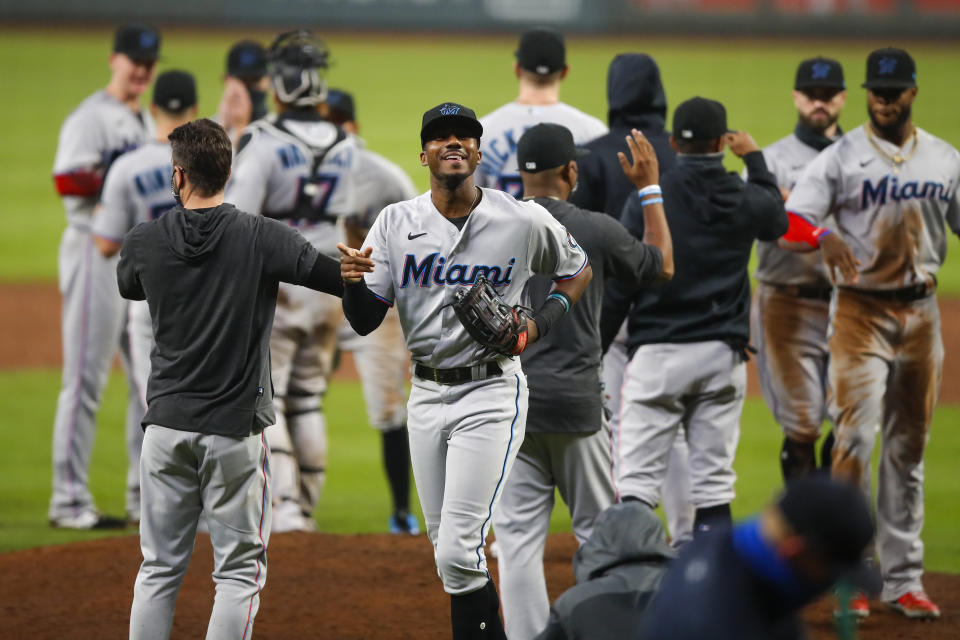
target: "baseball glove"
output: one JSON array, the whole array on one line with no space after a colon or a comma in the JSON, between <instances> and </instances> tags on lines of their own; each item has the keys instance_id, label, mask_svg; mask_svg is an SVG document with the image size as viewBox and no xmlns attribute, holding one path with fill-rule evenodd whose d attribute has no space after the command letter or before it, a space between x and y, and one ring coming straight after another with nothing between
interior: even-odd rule
<instances>
[{"instance_id":1,"label":"baseball glove","mask_svg":"<svg viewBox=\"0 0 960 640\"><path fill-rule=\"evenodd\" d=\"M470 289L461 288L455 294L452 304L455 314L473 339L491 351L500 354L509 356L521 354L527 343L527 316L524 309L518 305L511 307L504 303L498 293L488 279L480 275Z\"/></svg>"}]
</instances>

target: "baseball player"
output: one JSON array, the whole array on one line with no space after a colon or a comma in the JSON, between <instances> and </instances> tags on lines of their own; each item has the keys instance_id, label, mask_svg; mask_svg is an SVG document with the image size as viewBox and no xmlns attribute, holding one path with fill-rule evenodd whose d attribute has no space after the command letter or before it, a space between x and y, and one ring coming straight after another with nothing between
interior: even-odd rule
<instances>
[{"instance_id":1,"label":"baseball player","mask_svg":"<svg viewBox=\"0 0 960 640\"><path fill-rule=\"evenodd\" d=\"M561 325L522 353L521 359L530 387L526 434L493 520L499 545L498 566L507 635L510 640L531 640L548 624L549 604L543 566L543 555L556 489L570 510L574 533L581 545L590 537L596 517L614 501L609 431L605 428L600 373L601 356L599 322L605 279L616 278L633 288L652 281L669 279L673 273L672 244L661 204L646 207L645 244L638 241L620 223L605 214L583 210L565 202L577 183L577 154L570 131L558 124L538 124L526 131L518 143L518 159L526 200L531 200L546 208L574 237L590 258L594 276L579 303ZM654 149L636 129L631 134L632 164L622 157L623 168L640 190L659 181ZM547 277L536 276L527 283L528 306L535 307L544 303L552 284Z\"/></svg>"},{"instance_id":2,"label":"baseball player","mask_svg":"<svg viewBox=\"0 0 960 640\"><path fill-rule=\"evenodd\" d=\"M148 302L155 338L147 397L141 465L142 513L140 534L143 559L135 584L130 623L130 639L165 639L170 635L178 591L190 561L200 512L205 510L213 548L216 595L206 637L210 639L250 638L266 576L266 551L271 527L270 460L262 430L274 422L268 341L279 281L294 282L337 296L343 287L336 261L322 255L297 231L275 220L245 214L223 200L224 186L230 173L232 145L224 129L212 121L204 119L182 125L170 133L173 193L179 204L158 219L137 226L125 236L116 275L122 296Z\"/></svg>"},{"instance_id":3,"label":"baseball player","mask_svg":"<svg viewBox=\"0 0 960 640\"><path fill-rule=\"evenodd\" d=\"M278 115L253 122L239 140L234 173L227 188L226 199L243 211L279 220L299 230L323 255L337 254L337 216L355 212L353 176L357 173L358 148L355 139L336 126L324 120L321 113L328 88L320 73L327 67L328 51L323 43L304 30L280 34L269 49L270 77ZM273 465L274 532L315 529L314 513L325 479L327 447L322 402L333 363L337 331L342 318L339 301L291 284L282 284L277 301L277 310L270 341L276 423L266 431Z\"/></svg>"},{"instance_id":4,"label":"baseball player","mask_svg":"<svg viewBox=\"0 0 960 640\"><path fill-rule=\"evenodd\" d=\"M450 595L453 639L506 638L498 614L499 598L485 566L484 538L523 438L527 411L527 383L518 360L502 353L517 354L547 332L581 296L592 275L585 253L559 223L539 204L519 202L501 191L475 187L472 174L483 157L478 147L483 130L473 111L456 103L443 103L424 113L421 131L421 164L430 170L431 191L411 200L386 207L375 221L360 251L340 245L342 274L346 283L343 311L358 333L367 334L380 323L389 306L396 305L413 362L412 390L408 402L408 424L413 471L427 529L445 591ZM511 324L503 350L480 344L471 337L478 328L461 323L458 306L467 291L495 287L502 298L501 306L520 303L523 288L534 272L549 276L557 283L546 302L522 325ZM515 309L507 317L518 320ZM489 309L476 312L485 317Z\"/></svg>"},{"instance_id":5,"label":"baseball player","mask_svg":"<svg viewBox=\"0 0 960 640\"><path fill-rule=\"evenodd\" d=\"M786 201L792 224L784 244L820 247L827 272L838 286L831 304L829 380L833 393L830 410L836 426L832 466L833 475L857 483L868 471L878 423L882 434L877 500L877 550L884 581L881 599L910 618L937 618L941 612L922 589L923 455L940 386L944 352L935 292L936 273L945 256L947 228L960 235L960 154L954 147L912 124L911 108L917 93L915 62L905 50L890 48L873 51L867 59L866 83L869 121L823 151L808 167ZM819 228L831 214L831 227Z\"/></svg>"},{"instance_id":6,"label":"baseball player","mask_svg":"<svg viewBox=\"0 0 960 640\"><path fill-rule=\"evenodd\" d=\"M88 473L96 426L95 416L115 353L119 347L130 387L126 423L128 444L134 439L144 409L131 378L127 340L122 338L126 307L117 291L115 274L116 260L104 258L97 251L90 231L92 216L99 202L104 177L113 162L124 153L140 146L152 136L153 120L140 106L140 97L152 83L160 42L159 32L150 27L130 24L120 27L115 34L113 51L109 59L111 78L106 88L91 95L66 118L60 132L53 172L55 187L62 198L68 219L58 253L59 286L62 296L63 372L53 431L53 489L48 513L51 526L74 529L125 527L125 520L100 515L88 487ZM135 519L139 496L135 448L130 446L126 501L130 518Z\"/></svg>"},{"instance_id":7,"label":"baseball player","mask_svg":"<svg viewBox=\"0 0 960 640\"><path fill-rule=\"evenodd\" d=\"M757 351L757 363L764 398L784 434L780 460L783 477L787 480L809 473L818 466L814 449L826 416L829 304L832 288L818 254L792 252L779 248L775 242L760 241L757 245L757 286L751 311L751 332ZM799 117L794 132L763 149L764 158L782 191L787 195L809 162L843 134L837 121L846 100L845 85L842 66L835 60L818 57L802 61L797 69L793 97Z\"/></svg>"},{"instance_id":8,"label":"baseball player","mask_svg":"<svg viewBox=\"0 0 960 640\"><path fill-rule=\"evenodd\" d=\"M395 534L419 534L419 525L416 516L410 513L410 454L406 423L407 371L410 359L404 342L398 314L395 309L390 309L378 329L367 336L359 336L345 319L338 330L337 341L340 349L351 351L361 380L369 423L381 433L383 462L392 501L392 510L388 520L388 530ZM417 195L416 188L405 172L389 160L365 147L362 139L356 137L358 147L356 179L356 214L343 218L346 244L359 250L369 229L382 209L388 205L413 198ZM359 136L359 124L356 119L353 96L345 91L330 89L328 93L326 119L355 136Z\"/></svg>"},{"instance_id":9,"label":"baseball player","mask_svg":"<svg viewBox=\"0 0 960 640\"><path fill-rule=\"evenodd\" d=\"M235 146L246 126L251 122L267 116L268 110L267 102L270 80L267 71L267 52L260 43L248 39L234 44L228 52L224 82L224 90L218 109L216 119L227 131Z\"/></svg>"},{"instance_id":10,"label":"baseball player","mask_svg":"<svg viewBox=\"0 0 960 640\"><path fill-rule=\"evenodd\" d=\"M697 97L684 102L675 110L671 143L678 154L678 166L661 177L662 186L640 191L641 197L628 200L621 222L636 235L643 233L642 211L647 202L663 198L673 237L676 272L672 281L641 289L633 298L628 321L628 348L632 355L624 377L618 443L618 489L622 500L637 499L653 507L657 506L669 455L679 429L683 429L689 448L691 500L695 508L694 537L720 523L729 522L736 475L733 466L745 393L750 289L747 267L754 239L775 240L788 228L781 193L753 139L746 132L728 133L724 106L715 101ZM748 170L747 183L724 169L721 155L725 146L744 160Z\"/></svg>"},{"instance_id":11,"label":"baseball player","mask_svg":"<svg viewBox=\"0 0 960 640\"><path fill-rule=\"evenodd\" d=\"M568 71L563 37L558 32L544 28L536 28L523 32L515 56L514 73L519 81L519 94L516 100L505 105L480 119L486 135L480 149L484 156L474 178L480 187L498 188L519 199L523 194L522 183L517 168L516 148L519 140L525 130L541 122L549 122L563 125L571 131L577 144L581 144L607 133L607 128L600 120L559 101L560 86Z\"/></svg>"},{"instance_id":12,"label":"baseball player","mask_svg":"<svg viewBox=\"0 0 960 640\"><path fill-rule=\"evenodd\" d=\"M168 176L172 173L168 135L177 127L196 118L197 102L195 81L192 75L183 71L167 71L157 76L150 112L156 124L155 139L122 156L113 164L104 184L100 207L93 219L92 231L94 240L101 254L106 258L114 257L121 249L123 236L137 224L155 219L177 204L170 192ZM129 359L134 387L145 412L147 383L150 373L150 352L153 345L153 330L148 307L145 301L135 301L128 305L127 331L130 347ZM127 504L128 518L137 522L140 518L139 462L144 430L139 427L127 435L131 461L132 483L136 488L135 500Z\"/></svg>"}]
</instances>

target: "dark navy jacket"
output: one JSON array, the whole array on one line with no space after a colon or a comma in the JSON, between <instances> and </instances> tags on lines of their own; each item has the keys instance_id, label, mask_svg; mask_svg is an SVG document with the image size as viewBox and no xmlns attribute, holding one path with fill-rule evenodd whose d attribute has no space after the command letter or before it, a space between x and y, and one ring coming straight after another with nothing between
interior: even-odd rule
<instances>
[{"instance_id":1,"label":"dark navy jacket","mask_svg":"<svg viewBox=\"0 0 960 640\"><path fill-rule=\"evenodd\" d=\"M675 168L661 177L665 212L672 236L675 270L672 280L639 289L630 299L608 295L605 300L601 331L604 348L612 341L629 306L627 347L631 356L643 344L722 340L738 350L746 348L749 338L750 283L747 268L755 239L773 241L787 231L788 221L775 176L767 169L762 152L756 151L744 157L748 178L745 184L737 174L725 171L721 155L681 155ZM640 199L635 196L627 200L621 221L635 236L642 237L644 224Z\"/></svg>"},{"instance_id":2,"label":"dark navy jacket","mask_svg":"<svg viewBox=\"0 0 960 640\"><path fill-rule=\"evenodd\" d=\"M608 73L608 115L609 133L583 146L592 153L578 159L578 186L569 199L572 204L587 210L602 211L618 219L628 196L635 192L635 188L623 173L616 152L623 152L631 158L625 138L633 127L639 129L653 146L657 156L661 175L675 165L675 155L669 144L669 133L665 130L666 114L666 98L657 64L652 57L645 54L620 54L611 62Z\"/></svg>"}]
</instances>

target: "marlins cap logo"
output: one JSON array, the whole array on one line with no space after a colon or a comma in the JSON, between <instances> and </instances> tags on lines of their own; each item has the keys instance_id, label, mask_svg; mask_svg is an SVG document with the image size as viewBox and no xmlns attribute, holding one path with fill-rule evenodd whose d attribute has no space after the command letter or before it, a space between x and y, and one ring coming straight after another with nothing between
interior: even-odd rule
<instances>
[{"instance_id":1,"label":"marlins cap logo","mask_svg":"<svg viewBox=\"0 0 960 640\"><path fill-rule=\"evenodd\" d=\"M812 73L811 75L812 79L823 79L827 78L831 68L831 66L829 63L819 62L812 65Z\"/></svg>"},{"instance_id":2,"label":"marlins cap logo","mask_svg":"<svg viewBox=\"0 0 960 640\"><path fill-rule=\"evenodd\" d=\"M146 48L150 48L156 45L156 37L154 33L147 31L145 31L140 33L139 39L141 47Z\"/></svg>"},{"instance_id":3,"label":"marlins cap logo","mask_svg":"<svg viewBox=\"0 0 960 640\"><path fill-rule=\"evenodd\" d=\"M460 112L460 107L448 104L444 104L439 110L442 115L447 116L452 115L456 115Z\"/></svg>"},{"instance_id":4,"label":"marlins cap logo","mask_svg":"<svg viewBox=\"0 0 960 640\"><path fill-rule=\"evenodd\" d=\"M898 62L896 58L890 57L883 57L878 62L878 73L881 75L888 75L894 73Z\"/></svg>"}]
</instances>

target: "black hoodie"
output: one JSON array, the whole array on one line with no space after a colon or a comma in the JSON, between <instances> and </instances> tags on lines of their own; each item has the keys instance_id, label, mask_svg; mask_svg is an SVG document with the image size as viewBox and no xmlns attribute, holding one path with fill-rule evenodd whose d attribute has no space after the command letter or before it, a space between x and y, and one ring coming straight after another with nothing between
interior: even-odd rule
<instances>
[{"instance_id":1,"label":"black hoodie","mask_svg":"<svg viewBox=\"0 0 960 640\"><path fill-rule=\"evenodd\" d=\"M747 268L754 239L774 241L787 230L788 222L779 188L760 151L755 151L744 156L748 179L745 184L737 174L727 172L722 163L722 154L678 156L678 166L661 179L665 211L669 222L673 246L675 273L670 281L651 285L635 293L629 311L627 346L631 357L640 345L654 343L676 343L721 340L738 349L746 348L749 338L750 285ZM630 300L623 301L621 308L613 308L614 297L607 295L601 326L602 343L607 346L619 327ZM643 213L639 197L633 197L624 208L622 224L637 237L643 236Z\"/></svg>"},{"instance_id":2,"label":"black hoodie","mask_svg":"<svg viewBox=\"0 0 960 640\"><path fill-rule=\"evenodd\" d=\"M280 281L306 285L334 294L340 294L338 263L320 255L299 233L281 222L243 213L228 203L208 210L190 210L177 206L156 220L136 226L126 235L117 269L119 289L123 298L148 301L155 339L147 392L148 408L142 422L186 431L241 437L258 432L275 422L270 376L269 339Z\"/></svg>"},{"instance_id":3,"label":"black hoodie","mask_svg":"<svg viewBox=\"0 0 960 640\"><path fill-rule=\"evenodd\" d=\"M625 138L633 127L639 129L653 146L657 156L661 175L675 165L675 155L669 144L669 133L665 130L666 114L666 98L657 64L653 58L645 54L620 54L611 62L608 73L608 115L609 133L583 146L592 153L578 160L578 186L569 199L575 206L594 211L602 211L619 219L625 200L636 189L624 175L616 153L623 152L631 158Z\"/></svg>"}]
</instances>

